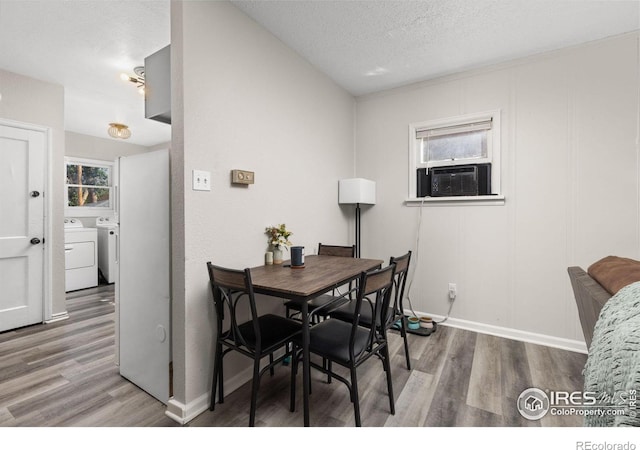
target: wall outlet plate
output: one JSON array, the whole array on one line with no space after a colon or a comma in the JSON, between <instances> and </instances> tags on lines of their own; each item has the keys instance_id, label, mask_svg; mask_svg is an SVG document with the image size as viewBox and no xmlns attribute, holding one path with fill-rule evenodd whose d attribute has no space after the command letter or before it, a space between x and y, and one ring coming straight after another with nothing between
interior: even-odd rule
<instances>
[{"instance_id":1,"label":"wall outlet plate","mask_svg":"<svg viewBox=\"0 0 640 450\"><path fill-rule=\"evenodd\" d=\"M254 172L242 170L231 170L232 179L232 183L235 184L246 184L244 185L254 184L255 177Z\"/></svg>"}]
</instances>

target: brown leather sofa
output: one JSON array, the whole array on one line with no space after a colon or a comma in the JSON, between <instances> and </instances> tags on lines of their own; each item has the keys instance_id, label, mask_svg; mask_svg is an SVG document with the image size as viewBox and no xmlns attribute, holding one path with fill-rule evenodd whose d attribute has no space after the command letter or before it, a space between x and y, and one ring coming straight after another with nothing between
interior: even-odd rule
<instances>
[{"instance_id":1,"label":"brown leather sofa","mask_svg":"<svg viewBox=\"0 0 640 450\"><path fill-rule=\"evenodd\" d=\"M593 335L593 331L603 305L613 296L585 271L580 267L574 266L568 268L568 271L578 309L579 317L586 343L588 348L590 347Z\"/></svg>"},{"instance_id":2,"label":"brown leather sofa","mask_svg":"<svg viewBox=\"0 0 640 450\"><path fill-rule=\"evenodd\" d=\"M578 266L569 267L568 271L578 309L580 321L587 346L589 349L593 336L593 331L601 310L604 305L618 290L627 285L640 280L640 261L614 256L608 256L590 265L586 272Z\"/></svg>"}]
</instances>

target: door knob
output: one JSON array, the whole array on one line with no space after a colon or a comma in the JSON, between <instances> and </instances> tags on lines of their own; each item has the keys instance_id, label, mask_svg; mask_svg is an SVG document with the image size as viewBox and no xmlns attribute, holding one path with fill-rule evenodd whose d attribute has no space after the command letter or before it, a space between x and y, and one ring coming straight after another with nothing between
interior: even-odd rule
<instances>
[{"instance_id":1,"label":"door knob","mask_svg":"<svg viewBox=\"0 0 640 450\"><path fill-rule=\"evenodd\" d=\"M32 238L30 241L31 244L36 245L40 243L42 241L38 238Z\"/></svg>"},{"instance_id":2,"label":"door knob","mask_svg":"<svg viewBox=\"0 0 640 450\"><path fill-rule=\"evenodd\" d=\"M34 197L34 198L39 196L40 194L40 192L38 191L32 191L30 195L32 196L30 197Z\"/></svg>"}]
</instances>

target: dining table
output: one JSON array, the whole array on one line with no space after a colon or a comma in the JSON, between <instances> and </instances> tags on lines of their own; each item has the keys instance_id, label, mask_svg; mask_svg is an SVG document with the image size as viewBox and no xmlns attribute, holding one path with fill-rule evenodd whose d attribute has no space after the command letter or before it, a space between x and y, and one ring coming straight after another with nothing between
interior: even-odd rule
<instances>
[{"instance_id":1,"label":"dining table","mask_svg":"<svg viewBox=\"0 0 640 450\"><path fill-rule=\"evenodd\" d=\"M250 269L254 293L291 300L300 305L302 325L303 377L303 392L304 426L309 426L310 359L309 344L309 311L308 304L309 300L346 284L358 278L362 272L373 270L381 267L384 261L376 259L354 258L319 255L310 255L305 257L303 267L292 267L289 261L285 261L281 264L265 265L256 267Z\"/></svg>"}]
</instances>

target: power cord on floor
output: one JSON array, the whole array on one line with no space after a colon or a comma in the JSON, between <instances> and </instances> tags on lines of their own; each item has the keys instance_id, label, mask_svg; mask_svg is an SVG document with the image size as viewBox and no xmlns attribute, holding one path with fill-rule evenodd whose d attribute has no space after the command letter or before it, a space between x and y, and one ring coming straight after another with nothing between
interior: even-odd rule
<instances>
[{"instance_id":1,"label":"power cord on floor","mask_svg":"<svg viewBox=\"0 0 640 450\"><path fill-rule=\"evenodd\" d=\"M412 283L413 283L415 272L420 260L420 240L422 224L422 219L424 203L424 198L421 199L420 209L417 232L416 234L415 253L415 262L412 266L412 272L409 280L409 284L407 292L407 299L409 306L409 308L415 317L419 317L414 310L412 305L410 296ZM438 324L444 323L448 319L452 309L455 298L450 299L450 304L449 309L444 319L440 321L432 321Z\"/></svg>"}]
</instances>

